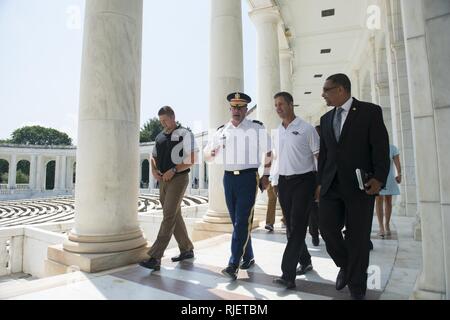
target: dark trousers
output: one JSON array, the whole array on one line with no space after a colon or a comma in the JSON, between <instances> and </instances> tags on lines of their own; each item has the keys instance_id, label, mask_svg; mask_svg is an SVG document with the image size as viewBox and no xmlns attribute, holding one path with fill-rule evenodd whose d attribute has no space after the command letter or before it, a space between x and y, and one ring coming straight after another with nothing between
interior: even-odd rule
<instances>
[{"instance_id":1,"label":"dark trousers","mask_svg":"<svg viewBox=\"0 0 450 320\"><path fill-rule=\"evenodd\" d=\"M235 267L239 266L241 261L249 261L254 258L252 247L250 234L253 221L254 208L258 187L259 177L256 171L244 172L239 175L235 175L226 172L223 179L226 203L233 226L233 231L231 245L231 256L229 260L229 264Z\"/></svg>"},{"instance_id":2,"label":"dark trousers","mask_svg":"<svg viewBox=\"0 0 450 320\"><path fill-rule=\"evenodd\" d=\"M311 256L309 253L306 243L306 241L304 241L304 244L300 250L300 255L298 263L302 266L306 266L309 264L311 264ZM290 233L289 228L286 228L286 234L288 240L290 236ZM282 210L284 219L286 222L286 219L283 211Z\"/></svg>"},{"instance_id":3,"label":"dark trousers","mask_svg":"<svg viewBox=\"0 0 450 320\"><path fill-rule=\"evenodd\" d=\"M319 207L319 223L322 237L326 244L327 251L338 267L345 269L349 288L352 292L365 293L367 286L367 270L369 262L369 246L374 206L375 197L361 192L354 193L350 195L342 189L336 177L327 193L321 196ZM346 232L344 237L342 230L345 225Z\"/></svg>"},{"instance_id":4,"label":"dark trousers","mask_svg":"<svg viewBox=\"0 0 450 320\"><path fill-rule=\"evenodd\" d=\"M281 267L282 271L282 277L288 281L294 281L296 277L296 268L301 256L306 259L306 253L310 257L305 243L305 239L308 223L309 208L312 204L315 184L315 174L312 172L304 174L290 177L280 176L278 185L279 195L279 200L285 216L287 232L287 244L283 255ZM301 261L302 264L307 261Z\"/></svg>"},{"instance_id":5,"label":"dark trousers","mask_svg":"<svg viewBox=\"0 0 450 320\"><path fill-rule=\"evenodd\" d=\"M317 238L319 235L319 212L318 203L314 201L310 209L309 222L309 231L310 235L314 238Z\"/></svg>"}]
</instances>

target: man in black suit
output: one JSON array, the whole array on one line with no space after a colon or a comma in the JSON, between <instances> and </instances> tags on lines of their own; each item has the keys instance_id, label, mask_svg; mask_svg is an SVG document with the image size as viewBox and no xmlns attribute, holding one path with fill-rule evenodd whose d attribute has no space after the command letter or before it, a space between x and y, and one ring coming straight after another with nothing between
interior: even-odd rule
<instances>
[{"instance_id":1,"label":"man in black suit","mask_svg":"<svg viewBox=\"0 0 450 320\"><path fill-rule=\"evenodd\" d=\"M351 84L349 78L343 74L336 74L328 78L324 84L322 97L326 100L327 105L334 108L321 118L320 152L318 162L318 184L317 195L320 195L319 216L319 223L322 236L325 241L327 250L335 263L340 269L336 282L336 289L341 290L348 284L353 299L364 299L367 286L367 270L369 262L369 247L375 197L385 183L389 172L389 140L387 131L383 121L382 112L380 106L354 99L351 95ZM365 190L360 190L357 177L355 173L356 169L361 169L371 174L371 178L365 183ZM341 232L345 225L345 238Z\"/></svg>"}]
</instances>

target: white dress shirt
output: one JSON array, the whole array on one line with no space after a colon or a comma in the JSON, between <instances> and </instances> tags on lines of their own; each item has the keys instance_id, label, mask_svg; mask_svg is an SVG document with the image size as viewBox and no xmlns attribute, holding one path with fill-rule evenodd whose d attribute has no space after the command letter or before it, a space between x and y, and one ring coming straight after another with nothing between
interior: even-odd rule
<instances>
[{"instance_id":1,"label":"white dress shirt","mask_svg":"<svg viewBox=\"0 0 450 320\"><path fill-rule=\"evenodd\" d=\"M271 150L271 140L264 126L260 123L245 118L236 128L231 121L226 124L217 130L213 137L205 148L205 152L207 153L218 148L214 158L214 163L223 164L225 171L232 171L249 169L254 168L259 168L262 162L264 155Z\"/></svg>"},{"instance_id":2,"label":"white dress shirt","mask_svg":"<svg viewBox=\"0 0 450 320\"><path fill-rule=\"evenodd\" d=\"M341 114L341 132L350 109L353 102L353 98L352 97L344 103L341 107L343 110Z\"/></svg>"},{"instance_id":3,"label":"white dress shirt","mask_svg":"<svg viewBox=\"0 0 450 320\"><path fill-rule=\"evenodd\" d=\"M278 185L278 181L279 175L287 176L308 173L306 172L316 171L315 155L319 153L320 145L320 141L319 136L315 128L311 125L297 116L285 129L282 123L274 132L272 140L274 159L271 169L271 174L270 179L273 186Z\"/></svg>"}]
</instances>

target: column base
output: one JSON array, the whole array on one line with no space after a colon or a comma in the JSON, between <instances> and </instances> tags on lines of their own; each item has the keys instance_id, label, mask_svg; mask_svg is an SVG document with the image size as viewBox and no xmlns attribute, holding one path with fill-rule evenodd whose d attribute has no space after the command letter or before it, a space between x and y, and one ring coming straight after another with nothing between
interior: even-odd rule
<instances>
[{"instance_id":1,"label":"column base","mask_svg":"<svg viewBox=\"0 0 450 320\"><path fill-rule=\"evenodd\" d=\"M143 235L142 229L140 229L135 231L123 234L104 236L90 236L78 235L73 232L73 230L69 233L68 238L64 241L63 246L64 250L69 252L86 254L105 253L109 253L126 251L145 246L147 242Z\"/></svg>"},{"instance_id":2,"label":"column base","mask_svg":"<svg viewBox=\"0 0 450 320\"><path fill-rule=\"evenodd\" d=\"M147 253L150 247L148 244L134 249L125 251L99 254L89 253L75 253L65 250L61 244L48 247L47 258L45 262L46 275L53 275L75 271L82 271L92 273L108 270L136 263L144 260L148 258Z\"/></svg>"}]
</instances>

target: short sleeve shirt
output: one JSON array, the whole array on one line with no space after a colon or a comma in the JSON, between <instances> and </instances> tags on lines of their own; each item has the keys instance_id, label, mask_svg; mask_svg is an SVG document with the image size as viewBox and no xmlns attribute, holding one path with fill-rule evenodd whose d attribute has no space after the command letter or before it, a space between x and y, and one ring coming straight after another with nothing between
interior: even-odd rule
<instances>
[{"instance_id":1,"label":"short sleeve shirt","mask_svg":"<svg viewBox=\"0 0 450 320\"><path fill-rule=\"evenodd\" d=\"M189 156L193 152L197 152L198 148L196 144L194 135L188 130L182 127L178 127L170 133L166 133L163 131L159 133L155 140L155 146L153 149L152 155L156 161L156 165L158 170L163 173L179 164L182 164L184 159Z\"/></svg>"},{"instance_id":2,"label":"short sleeve shirt","mask_svg":"<svg viewBox=\"0 0 450 320\"><path fill-rule=\"evenodd\" d=\"M225 171L245 170L246 169L257 168L261 165L264 155L271 150L271 140L262 122L249 120L245 118L236 128L231 121L218 129L206 148L213 150L219 148L214 159L215 163L223 164Z\"/></svg>"},{"instance_id":3,"label":"short sleeve shirt","mask_svg":"<svg viewBox=\"0 0 450 320\"><path fill-rule=\"evenodd\" d=\"M315 128L311 125L297 116L286 128L281 124L274 132L272 139L272 143L274 150L274 160L271 169L271 177L272 185L277 185L278 181L279 175L287 176L306 173L312 171L316 171L315 155L319 153L320 145L320 141L319 136Z\"/></svg>"}]
</instances>

